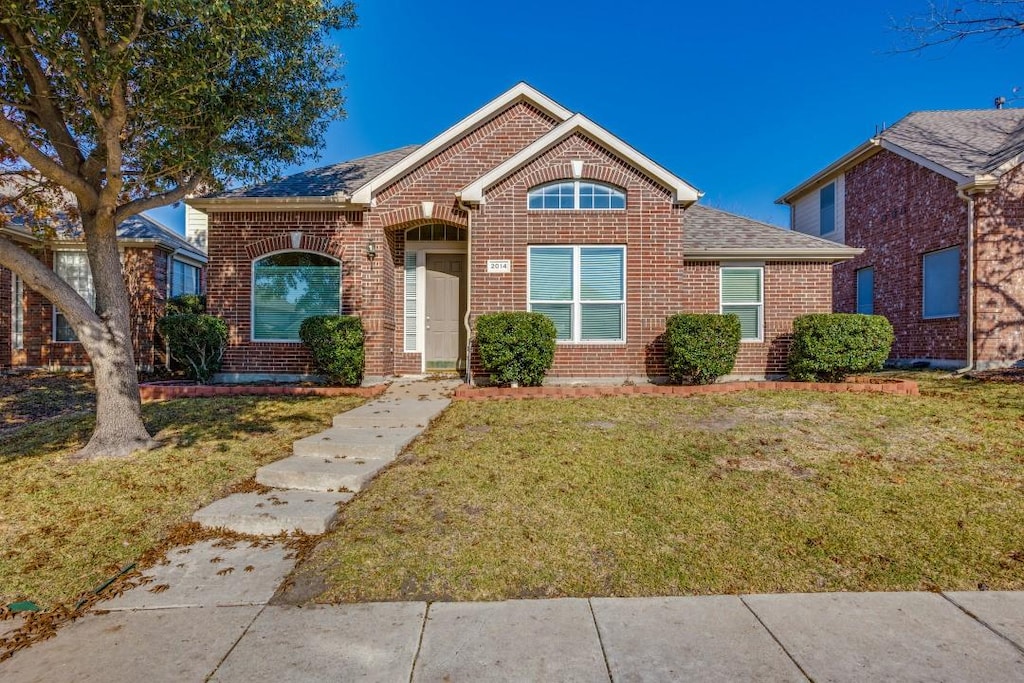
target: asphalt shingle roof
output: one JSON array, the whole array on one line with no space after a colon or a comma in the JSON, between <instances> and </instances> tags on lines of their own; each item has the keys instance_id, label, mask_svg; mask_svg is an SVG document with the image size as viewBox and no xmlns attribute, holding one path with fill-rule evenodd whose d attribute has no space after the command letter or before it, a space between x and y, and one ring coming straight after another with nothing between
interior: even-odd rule
<instances>
[{"instance_id":1,"label":"asphalt shingle roof","mask_svg":"<svg viewBox=\"0 0 1024 683\"><path fill-rule=\"evenodd\" d=\"M308 197L317 196L331 196L339 193L348 194L381 174L419 148L419 145L410 145L401 148L302 172L252 187L226 191L213 196L220 198Z\"/></svg>"},{"instance_id":2,"label":"asphalt shingle roof","mask_svg":"<svg viewBox=\"0 0 1024 683\"><path fill-rule=\"evenodd\" d=\"M173 249L187 250L199 255L206 255L201 248L187 241L184 236L164 225L143 215L136 215L124 220L117 228L117 239L150 240L161 243ZM57 240L82 240L83 236L80 223L69 220L65 215L54 219L60 222L53 228ZM6 226L30 236L33 232L27 227L21 217L14 215Z\"/></svg>"},{"instance_id":3,"label":"asphalt shingle roof","mask_svg":"<svg viewBox=\"0 0 1024 683\"><path fill-rule=\"evenodd\" d=\"M707 251L741 249L748 250L755 249L764 251L766 256L774 251L783 252L789 250L815 250L830 251L843 250L843 245L720 210L696 204L685 210L683 222L683 254Z\"/></svg>"},{"instance_id":4,"label":"asphalt shingle roof","mask_svg":"<svg viewBox=\"0 0 1024 683\"><path fill-rule=\"evenodd\" d=\"M1000 165L1024 150L1024 109L986 109L972 110L919 111L911 113L881 133L880 138L964 176L991 173Z\"/></svg>"}]
</instances>

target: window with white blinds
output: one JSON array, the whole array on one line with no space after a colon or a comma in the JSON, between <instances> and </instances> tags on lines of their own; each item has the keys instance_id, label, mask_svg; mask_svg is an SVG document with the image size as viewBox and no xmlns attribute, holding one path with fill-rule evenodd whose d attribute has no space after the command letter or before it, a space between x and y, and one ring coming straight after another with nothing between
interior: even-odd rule
<instances>
[{"instance_id":1,"label":"window with white blinds","mask_svg":"<svg viewBox=\"0 0 1024 683\"><path fill-rule=\"evenodd\" d=\"M177 259L173 259L172 263L171 286L171 296L174 297L189 294L201 294L201 289L200 268Z\"/></svg>"},{"instance_id":2,"label":"window with white blinds","mask_svg":"<svg viewBox=\"0 0 1024 683\"><path fill-rule=\"evenodd\" d=\"M720 271L721 295L721 314L737 314L741 324L741 341L761 341L763 337L763 267L722 267Z\"/></svg>"},{"instance_id":3,"label":"window with white blinds","mask_svg":"<svg viewBox=\"0 0 1024 683\"><path fill-rule=\"evenodd\" d=\"M625 248L621 246L534 246L529 248L529 310L547 315L555 324L558 340L570 342L620 342L625 340Z\"/></svg>"},{"instance_id":4,"label":"window with white blinds","mask_svg":"<svg viewBox=\"0 0 1024 683\"><path fill-rule=\"evenodd\" d=\"M299 326L306 318L318 315L338 315L341 311L341 267L338 261L328 256L307 252L282 252L259 259L253 263L253 280L252 337L254 341L299 342Z\"/></svg>"},{"instance_id":5,"label":"window with white blinds","mask_svg":"<svg viewBox=\"0 0 1024 683\"><path fill-rule=\"evenodd\" d=\"M12 273L12 308L11 339L12 349L16 350L20 350L24 348L24 289L22 279L17 275Z\"/></svg>"},{"instance_id":6,"label":"window with white blinds","mask_svg":"<svg viewBox=\"0 0 1024 683\"><path fill-rule=\"evenodd\" d=\"M95 308L95 292L87 252L82 251L58 251L54 253L54 272L77 292L91 307ZM54 306L54 332L53 337L55 342L77 342L78 338L64 315Z\"/></svg>"},{"instance_id":7,"label":"window with white blinds","mask_svg":"<svg viewBox=\"0 0 1024 683\"><path fill-rule=\"evenodd\" d=\"M419 352L417 322L418 296L417 263L418 251L406 251L404 261L404 352Z\"/></svg>"}]
</instances>

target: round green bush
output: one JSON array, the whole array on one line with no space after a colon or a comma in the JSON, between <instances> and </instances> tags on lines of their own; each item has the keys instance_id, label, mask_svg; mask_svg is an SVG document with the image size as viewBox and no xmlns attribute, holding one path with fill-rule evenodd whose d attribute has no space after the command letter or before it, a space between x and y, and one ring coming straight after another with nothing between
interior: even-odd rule
<instances>
[{"instance_id":1,"label":"round green bush","mask_svg":"<svg viewBox=\"0 0 1024 683\"><path fill-rule=\"evenodd\" d=\"M792 378L801 381L819 381L840 382L852 374L881 370L889 355L894 338L892 325L885 317L876 315L832 313L828 314L811 314L798 317L793 322L794 334L788 360L789 373Z\"/></svg>"},{"instance_id":2,"label":"round green bush","mask_svg":"<svg viewBox=\"0 0 1024 683\"><path fill-rule=\"evenodd\" d=\"M709 384L732 372L739 349L741 334L740 319L734 314L677 314L667 318L665 335L666 363L670 381L680 383L686 381L698 384Z\"/></svg>"},{"instance_id":3,"label":"round green bush","mask_svg":"<svg viewBox=\"0 0 1024 683\"><path fill-rule=\"evenodd\" d=\"M299 334L300 338L310 350L317 373L325 376L329 383L347 386L357 386L362 382L365 362L363 325L360 318L353 316L313 316L304 320L300 327Z\"/></svg>"},{"instance_id":4,"label":"round green bush","mask_svg":"<svg viewBox=\"0 0 1024 683\"><path fill-rule=\"evenodd\" d=\"M167 342L172 361L182 366L188 377L201 383L207 383L220 368L228 337L228 329L226 323L220 318L204 314L183 313L163 317L156 324L162 338Z\"/></svg>"},{"instance_id":5,"label":"round green bush","mask_svg":"<svg viewBox=\"0 0 1024 683\"><path fill-rule=\"evenodd\" d=\"M491 382L500 385L540 386L546 373L553 363L557 333L554 323L546 316L539 313L518 311L484 314L477 318L475 327L477 348L482 366L490 375Z\"/></svg>"}]
</instances>

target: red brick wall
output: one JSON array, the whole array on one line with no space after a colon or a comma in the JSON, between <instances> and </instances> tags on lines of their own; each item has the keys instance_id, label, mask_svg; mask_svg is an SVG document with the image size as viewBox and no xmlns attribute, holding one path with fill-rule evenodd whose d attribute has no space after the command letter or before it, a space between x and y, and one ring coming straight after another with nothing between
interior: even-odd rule
<instances>
[{"instance_id":1,"label":"red brick wall","mask_svg":"<svg viewBox=\"0 0 1024 683\"><path fill-rule=\"evenodd\" d=\"M742 342L733 374L746 375L785 374L789 347L792 336L792 320L798 316L811 313L826 313L832 310L831 292L832 266L826 263L786 262L768 262L764 263L763 342ZM687 262L684 283L683 312L708 313L720 313L720 262Z\"/></svg>"},{"instance_id":2,"label":"red brick wall","mask_svg":"<svg viewBox=\"0 0 1024 683\"><path fill-rule=\"evenodd\" d=\"M897 333L891 356L895 359L965 359L967 340L966 292L967 262L965 247L967 215L966 203L957 197L955 182L889 151L883 151L845 173L846 245L866 248L865 254L836 266L834 280L834 305L838 312L854 312L856 307L855 270L869 266L874 266L874 313L888 317ZM925 320L922 313L922 258L926 252L961 245L961 315L957 318Z\"/></svg>"},{"instance_id":3,"label":"red brick wall","mask_svg":"<svg viewBox=\"0 0 1024 683\"><path fill-rule=\"evenodd\" d=\"M11 367L12 357L11 319L12 303L12 273L0 266L0 369Z\"/></svg>"},{"instance_id":4,"label":"red brick wall","mask_svg":"<svg viewBox=\"0 0 1024 683\"><path fill-rule=\"evenodd\" d=\"M975 338L976 360L983 362L1009 363L1024 360L1024 167L1018 167L1001 178L998 187L990 193L976 197L976 241Z\"/></svg>"}]
</instances>

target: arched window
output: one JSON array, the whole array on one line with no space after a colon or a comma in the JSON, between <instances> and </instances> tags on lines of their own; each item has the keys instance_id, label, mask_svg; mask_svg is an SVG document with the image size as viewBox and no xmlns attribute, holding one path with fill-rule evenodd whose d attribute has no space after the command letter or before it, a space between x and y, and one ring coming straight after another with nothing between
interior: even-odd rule
<instances>
[{"instance_id":1,"label":"arched window","mask_svg":"<svg viewBox=\"0 0 1024 683\"><path fill-rule=\"evenodd\" d=\"M595 210L605 210L626 209L626 195L622 189L606 184L587 181L557 181L532 188L528 193L528 209Z\"/></svg>"},{"instance_id":2,"label":"arched window","mask_svg":"<svg viewBox=\"0 0 1024 683\"><path fill-rule=\"evenodd\" d=\"M318 315L338 315L341 311L341 266L339 261L329 256L311 252L289 251L269 255L253 261L252 288L252 339L257 341L299 342L299 327L306 318Z\"/></svg>"}]
</instances>

